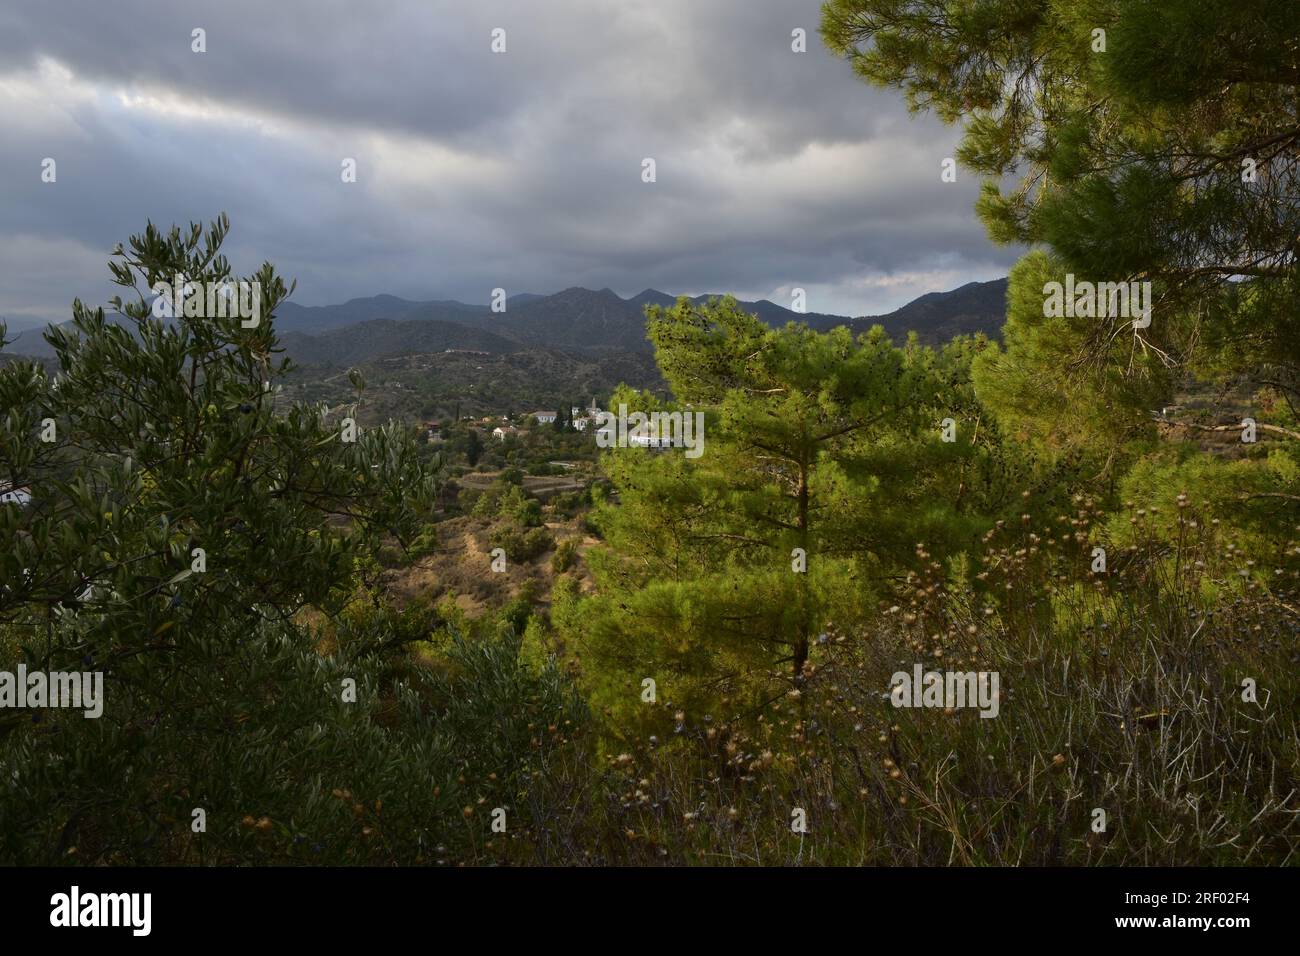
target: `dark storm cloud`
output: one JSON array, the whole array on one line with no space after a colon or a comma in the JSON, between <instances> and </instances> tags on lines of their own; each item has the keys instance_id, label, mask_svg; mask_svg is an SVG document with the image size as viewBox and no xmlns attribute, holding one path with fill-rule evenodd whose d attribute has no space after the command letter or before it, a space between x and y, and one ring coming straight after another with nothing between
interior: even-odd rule
<instances>
[{"instance_id":1,"label":"dark storm cloud","mask_svg":"<svg viewBox=\"0 0 1300 956\"><path fill-rule=\"evenodd\" d=\"M231 259L246 272L267 258L301 281L296 299L308 305L379 292L485 301L492 287L547 292L577 283L631 294L651 285L673 292L729 291L779 300L794 286L806 287L815 311L882 312L919 293L1003 273L1014 255L989 245L971 211L976 183L941 184L938 163L954 149L958 133L929 118L909 118L897 94L869 89L820 47L817 0L669 0L651 5L592 0L369 3L333 2L113 3L75 1L11 7L0 13L0 172L7 186L0 222L0 314L64 316L70 298L104 299L103 260L110 246L144 224L205 219L224 209L232 215ZM357 159L359 182L344 185L338 173L344 156ZM39 181L43 157L58 161L58 183ZM790 52L792 28L808 32L808 53ZM208 53L190 52L194 27L206 29ZM490 52L490 32L506 29L507 53ZM656 159L658 182L640 181L644 157Z\"/></svg>"}]
</instances>

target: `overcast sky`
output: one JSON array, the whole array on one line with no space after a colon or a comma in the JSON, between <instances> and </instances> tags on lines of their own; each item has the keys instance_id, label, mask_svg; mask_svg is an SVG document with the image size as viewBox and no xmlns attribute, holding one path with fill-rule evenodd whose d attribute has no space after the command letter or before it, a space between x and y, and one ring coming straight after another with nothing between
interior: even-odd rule
<instances>
[{"instance_id":1,"label":"overcast sky","mask_svg":"<svg viewBox=\"0 0 1300 956\"><path fill-rule=\"evenodd\" d=\"M547 294L576 284L631 295L651 286L670 293L728 292L789 305L792 287L807 289L809 311L857 315L885 312L923 293L1004 275L1017 252L990 244L971 210L979 183L960 169L955 185L940 182L940 161L952 155L960 133L929 116L908 116L899 93L868 88L820 43L818 0L227 0L217 3L75 0L0 2L0 316L64 320L74 297L101 304L112 292L105 266L109 249L151 220L164 226L229 213L233 224L226 251L237 271L248 274L267 258L300 283L293 301L314 306L379 293L486 303L493 288ZM343 158L356 158L357 183L342 183ZM793 29L807 30L807 53L791 51ZM41 182L42 160L55 159L57 182ZM505 29L506 53L491 52L493 28ZM205 29L207 53L192 52L193 29ZM655 159L657 182L642 182L642 160Z\"/></svg>"}]
</instances>

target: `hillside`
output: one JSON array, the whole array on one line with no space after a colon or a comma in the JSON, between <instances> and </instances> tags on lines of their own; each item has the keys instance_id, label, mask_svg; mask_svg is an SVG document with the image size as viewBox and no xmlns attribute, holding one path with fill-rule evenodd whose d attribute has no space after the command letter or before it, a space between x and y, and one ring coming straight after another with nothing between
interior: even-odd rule
<instances>
[{"instance_id":1,"label":"hillside","mask_svg":"<svg viewBox=\"0 0 1300 956\"><path fill-rule=\"evenodd\" d=\"M276 314L280 330L285 330L285 317L297 336L285 335L286 344L293 342L289 353L302 362L355 363L402 352L421 352L444 348L480 349L498 354L536 346L583 351L610 349L649 353L652 349L646 338L644 308L648 305L672 306L676 297L651 288L625 300L609 289L590 290L576 286L549 296L522 294L510 298L505 313L493 313L485 307L447 301L420 303L387 296L353 300L342 305L306 309L286 304ZM796 321L822 331L844 324L860 332L880 323L897 340L914 330L926 344L940 344L959 334L983 333L996 338L1004 318L1006 279L968 284L950 292L929 293L886 315L853 318L819 313L797 313L768 300L740 301L739 305L775 329ZM307 332L309 320L326 323L335 331L322 335ZM426 334L420 324L436 325L439 331ZM386 312L387 324L377 323L377 314ZM704 295L691 299L698 304L714 296ZM401 335L412 336L404 345Z\"/></svg>"},{"instance_id":2,"label":"hillside","mask_svg":"<svg viewBox=\"0 0 1300 956\"><path fill-rule=\"evenodd\" d=\"M353 299L341 304L309 307L287 302L281 305L276 312L277 327L281 332L296 331L315 334L324 330L338 328L376 319L400 319L418 312L421 318L453 321L457 318L478 311L487 312L486 307L473 306L453 301L412 301L389 295L382 294L370 297Z\"/></svg>"},{"instance_id":3,"label":"hillside","mask_svg":"<svg viewBox=\"0 0 1300 956\"><path fill-rule=\"evenodd\" d=\"M939 345L958 335L982 333L991 338L999 338L1005 315L1007 282L1006 278L985 282L973 282L947 292L927 293L889 314L855 319L849 324L856 331L864 331L879 323L897 341L901 341L909 331L915 331L924 344Z\"/></svg>"},{"instance_id":4,"label":"hillside","mask_svg":"<svg viewBox=\"0 0 1300 956\"><path fill-rule=\"evenodd\" d=\"M547 349L524 349L489 355L455 352L405 353L357 363L367 383L361 419L369 424L395 418L403 420L425 420L456 413L479 415L565 408L607 395L622 382L638 388L662 389L665 383L648 353L612 350L584 353ZM295 400L329 403L332 407L352 400L353 393L342 365L308 365L295 368L286 379L286 396Z\"/></svg>"},{"instance_id":5,"label":"hillside","mask_svg":"<svg viewBox=\"0 0 1300 956\"><path fill-rule=\"evenodd\" d=\"M281 332L280 338L287 355L300 364L347 366L393 355L439 352L448 349L473 350L501 354L519 350L520 344L497 334L457 323L430 319L385 319L374 319L315 335L295 331Z\"/></svg>"}]
</instances>

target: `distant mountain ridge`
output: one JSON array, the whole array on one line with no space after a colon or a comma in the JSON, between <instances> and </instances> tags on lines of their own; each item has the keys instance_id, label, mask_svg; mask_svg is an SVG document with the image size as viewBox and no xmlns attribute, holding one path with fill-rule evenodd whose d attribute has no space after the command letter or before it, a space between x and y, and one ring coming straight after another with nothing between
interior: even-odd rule
<instances>
[{"instance_id":1,"label":"distant mountain ridge","mask_svg":"<svg viewBox=\"0 0 1300 956\"><path fill-rule=\"evenodd\" d=\"M853 319L848 325L856 331L864 331L876 324L881 324L891 336L897 339L914 330L924 344L938 345L962 334L969 335L982 333L990 338L999 338L1006 311L1007 278L983 282L972 282L951 291L928 293L885 315Z\"/></svg>"},{"instance_id":2,"label":"distant mountain ridge","mask_svg":"<svg viewBox=\"0 0 1300 956\"><path fill-rule=\"evenodd\" d=\"M276 310L275 325L287 354L300 364L351 365L389 356L461 349L506 354L526 349L650 352L644 310L647 305L672 306L677 297L650 288L626 300L607 288L599 290L572 287L550 295L523 293L508 297L505 312L495 313L489 307L450 300L414 301L387 294L353 299L341 304L308 307L286 301ZM927 293L889 314L856 318L818 313L798 313L767 300L739 301L738 305L775 329L793 321L821 331L844 325L859 333L879 323L898 342L913 330L924 344L938 345L961 333L997 336L1005 315L1006 278L986 282L973 282L948 292ZM29 331L15 353L42 356L53 354L45 341ZM699 303L715 296L702 294L691 301Z\"/></svg>"},{"instance_id":3,"label":"distant mountain ridge","mask_svg":"<svg viewBox=\"0 0 1300 956\"><path fill-rule=\"evenodd\" d=\"M572 287L548 296L524 293L508 298L506 312L493 313L489 308L452 301L412 301L389 296L356 299L339 306L307 307L286 304L277 311L277 323L291 356L302 362L321 361L332 350L308 344L305 339L320 338L321 324L335 331L346 329L360 341L338 351L336 361L381 357L387 348L410 352L429 351L421 346L430 339L447 348L469 348L501 353L536 347L570 350L612 349L649 352L651 347L645 336L644 308L648 305L672 306L678 297L650 288L626 300L607 288L599 290ZM973 282L951 291L925 294L891 313L853 318L819 313L798 313L767 300L737 302L771 327L781 327L792 320L822 331L842 325L859 332L879 323L898 341L914 330L924 344L940 344L957 335L980 333L997 338L1005 315L1006 278L985 282ZM428 336L418 334L417 323L436 323L438 331ZM402 344L398 330L409 330L416 338ZM448 323L468 330L459 341ZM397 324L376 326L373 321L380 316ZM703 294L691 299L698 304L716 296ZM342 346L344 336L329 336Z\"/></svg>"}]
</instances>

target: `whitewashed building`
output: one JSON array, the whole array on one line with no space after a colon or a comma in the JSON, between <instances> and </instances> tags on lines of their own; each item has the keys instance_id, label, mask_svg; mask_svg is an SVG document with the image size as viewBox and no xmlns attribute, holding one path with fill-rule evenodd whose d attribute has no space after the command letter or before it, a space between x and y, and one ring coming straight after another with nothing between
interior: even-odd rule
<instances>
[{"instance_id":1,"label":"whitewashed building","mask_svg":"<svg viewBox=\"0 0 1300 956\"><path fill-rule=\"evenodd\" d=\"M32 497L29 486L14 487L6 483L0 485L0 505L13 503L25 508L30 502Z\"/></svg>"}]
</instances>

